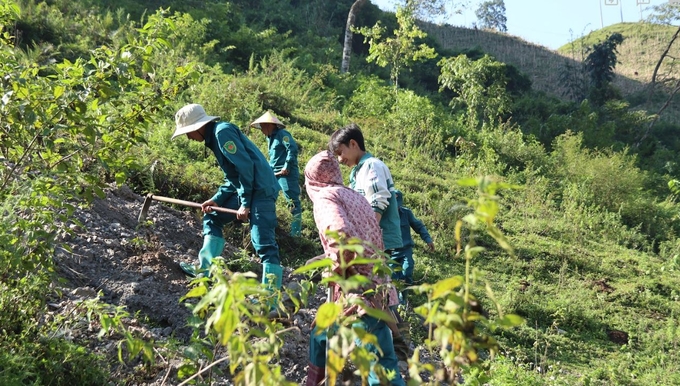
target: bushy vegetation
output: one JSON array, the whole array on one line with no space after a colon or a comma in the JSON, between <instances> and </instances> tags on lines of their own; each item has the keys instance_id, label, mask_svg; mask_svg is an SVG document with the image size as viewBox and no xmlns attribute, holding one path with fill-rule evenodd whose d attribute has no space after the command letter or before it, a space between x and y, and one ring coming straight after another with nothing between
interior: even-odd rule
<instances>
[{"instance_id":1,"label":"bushy vegetation","mask_svg":"<svg viewBox=\"0 0 680 386\"><path fill-rule=\"evenodd\" d=\"M423 348L438 352L447 368L462 371L465 381L494 384L679 384L680 211L677 206L679 126L666 122L640 142L654 112L632 108L618 93L607 93L599 100L563 101L531 90L524 76L491 55L454 55L438 47L439 65L419 64L437 73L439 92L426 85L435 77L416 71L399 76L399 89L389 84L390 74L364 62L370 47L355 44L352 72L340 75L340 39L351 1L321 2L304 1L156 2L62 1L0 1L0 82L4 86L0 111L0 223L1 329L0 384L108 384L105 365L83 347L50 334L53 324L39 324L55 276L52 259L57 231L54 218L69 221L73 203L91 201L107 183L125 183L139 191L199 201L209 196L222 176L200 143L170 140L174 112L185 103L201 102L209 113L234 122L264 149L263 136L247 129L249 121L269 109L284 120L300 145L300 166L326 145L329 133L345 124L356 121L365 132L368 150L388 163L407 205L428 225L438 250L430 255L418 244L415 276L421 294L412 297L418 313L442 329L435 335L424 333L416 319L411 325ZM261 303L238 303L249 295L264 297L248 275L214 276L214 282L198 281L186 297L203 298L196 310L198 320L194 347L224 345L244 361L233 364L234 377L240 382L268 375L272 381L282 379L274 363L281 326L264 319L250 320L262 329L247 330L246 322ZM287 240L286 265L301 266L317 243L308 199L304 201L305 240ZM107 328L125 335L129 354L154 359L150 344L126 333L120 318L95 307ZM369 28L379 19L392 31L397 21L368 3L356 21ZM212 359L206 350L187 356L179 376L185 379L193 375L197 358ZM430 371L432 382L452 377L414 361L411 366L413 384L419 383L418 371ZM268 345L242 345L247 336L261 334ZM287 226L287 214L280 210L282 227ZM225 310L233 306L233 315L224 320ZM470 311L476 301L484 312ZM361 366L359 352L351 358ZM339 317L324 321L344 323Z\"/></svg>"}]
</instances>

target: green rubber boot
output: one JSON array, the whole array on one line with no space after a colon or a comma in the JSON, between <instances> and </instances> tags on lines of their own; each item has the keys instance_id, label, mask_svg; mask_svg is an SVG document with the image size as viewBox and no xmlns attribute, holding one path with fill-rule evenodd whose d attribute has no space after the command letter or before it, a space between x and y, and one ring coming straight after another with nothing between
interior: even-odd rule
<instances>
[{"instance_id":1,"label":"green rubber boot","mask_svg":"<svg viewBox=\"0 0 680 386\"><path fill-rule=\"evenodd\" d=\"M283 268L278 264L263 263L263 267L262 282L265 286L270 292L274 292L274 290L280 290L282 285ZM276 310L277 306L275 298L268 301L269 311L272 312Z\"/></svg>"},{"instance_id":2,"label":"green rubber boot","mask_svg":"<svg viewBox=\"0 0 680 386\"><path fill-rule=\"evenodd\" d=\"M185 274L191 277L195 277L197 276L196 267L193 265L185 262L181 262L179 263L180 267Z\"/></svg>"},{"instance_id":3,"label":"green rubber boot","mask_svg":"<svg viewBox=\"0 0 680 386\"><path fill-rule=\"evenodd\" d=\"M223 238L205 234L203 246L199 252L198 257L199 263L198 267L182 262L179 267L188 275L194 277L201 273L208 271L212 262L212 259L221 255L225 245L225 241Z\"/></svg>"},{"instance_id":4,"label":"green rubber boot","mask_svg":"<svg viewBox=\"0 0 680 386\"><path fill-rule=\"evenodd\" d=\"M291 228L290 235L294 237L298 237L301 236L301 230L302 222L301 213L300 213L293 215L293 219L291 223Z\"/></svg>"},{"instance_id":5,"label":"green rubber boot","mask_svg":"<svg viewBox=\"0 0 680 386\"><path fill-rule=\"evenodd\" d=\"M280 289L282 285L283 268L278 264L263 263L263 269L262 282L267 288L271 290L276 289ZM272 278L271 276L275 276Z\"/></svg>"}]
</instances>

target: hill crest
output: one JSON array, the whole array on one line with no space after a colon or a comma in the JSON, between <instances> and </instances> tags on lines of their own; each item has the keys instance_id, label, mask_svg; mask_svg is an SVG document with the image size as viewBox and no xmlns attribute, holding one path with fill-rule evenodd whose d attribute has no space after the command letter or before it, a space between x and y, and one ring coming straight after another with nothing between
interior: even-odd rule
<instances>
[{"instance_id":1,"label":"hill crest","mask_svg":"<svg viewBox=\"0 0 680 386\"><path fill-rule=\"evenodd\" d=\"M620 23L595 31L564 45L557 50L552 50L544 46L525 41L524 39L501 32L428 23L421 23L421 28L439 43L445 49L458 50L476 47L492 55L498 60L515 66L530 78L534 89L563 99L564 91L559 79L560 72L568 64L576 65L582 62L587 55L587 49L594 44L605 39L608 35L617 32L624 36L624 41L618 48L618 57L619 63L616 68L617 76L614 83L626 96L642 91L650 80L655 65L677 27L640 22L638 23ZM680 48L674 47L673 54L680 54Z\"/></svg>"}]
</instances>

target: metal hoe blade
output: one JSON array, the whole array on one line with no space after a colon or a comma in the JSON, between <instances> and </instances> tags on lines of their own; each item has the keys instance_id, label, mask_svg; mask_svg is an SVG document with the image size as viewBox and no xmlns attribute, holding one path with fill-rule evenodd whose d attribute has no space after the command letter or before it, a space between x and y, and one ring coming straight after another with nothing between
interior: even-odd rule
<instances>
[{"instance_id":1,"label":"metal hoe blade","mask_svg":"<svg viewBox=\"0 0 680 386\"><path fill-rule=\"evenodd\" d=\"M138 223L140 223L144 222L147 216L148 211L153 200L153 194L149 193L150 194L147 194L141 210L138 216Z\"/></svg>"}]
</instances>

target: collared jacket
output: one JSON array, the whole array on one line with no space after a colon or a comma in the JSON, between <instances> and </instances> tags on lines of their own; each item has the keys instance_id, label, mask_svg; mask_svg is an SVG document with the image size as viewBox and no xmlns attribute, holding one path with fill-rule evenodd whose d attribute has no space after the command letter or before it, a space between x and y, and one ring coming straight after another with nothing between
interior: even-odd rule
<instances>
[{"instance_id":1,"label":"collared jacket","mask_svg":"<svg viewBox=\"0 0 680 386\"><path fill-rule=\"evenodd\" d=\"M276 128L271 135L267 137L267 144L269 152L269 164L274 172L277 173L284 169L289 170L289 176L299 176L298 155L298 148L296 143L291 134L284 129Z\"/></svg>"},{"instance_id":2,"label":"collared jacket","mask_svg":"<svg viewBox=\"0 0 680 386\"><path fill-rule=\"evenodd\" d=\"M403 247L400 225L400 221L393 179L388 167L379 159L366 152L361 158L358 164L351 169L350 176L350 187L364 196L370 203L373 211L381 214L380 227L383 233L384 248L387 250Z\"/></svg>"},{"instance_id":3,"label":"collared jacket","mask_svg":"<svg viewBox=\"0 0 680 386\"><path fill-rule=\"evenodd\" d=\"M212 150L224 175L224 182L212 198L221 207L231 194L237 193L243 207L250 208L254 200L269 198L276 199L280 188L272 170L264 156L256 145L246 137L236 125L228 122L217 122L206 125L205 140L205 146Z\"/></svg>"}]
</instances>

